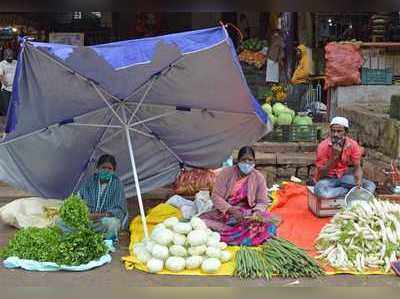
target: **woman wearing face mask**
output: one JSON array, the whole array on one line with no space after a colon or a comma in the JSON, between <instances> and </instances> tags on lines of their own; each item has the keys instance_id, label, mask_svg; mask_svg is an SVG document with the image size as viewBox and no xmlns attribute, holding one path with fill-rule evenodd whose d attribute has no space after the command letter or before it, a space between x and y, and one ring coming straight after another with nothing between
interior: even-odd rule
<instances>
[{"instance_id":1,"label":"woman wearing face mask","mask_svg":"<svg viewBox=\"0 0 400 299\"><path fill-rule=\"evenodd\" d=\"M116 161L114 157L110 155L102 155L97 162L97 170L95 174L90 177L81 187L78 193L86 202L89 208L90 216L94 224L95 230L104 233L105 239L117 240L119 230L126 225L127 219L127 205L124 193L123 185L115 173L116 169ZM69 230L61 224L60 227L65 230Z\"/></svg>"},{"instance_id":2,"label":"woman wearing face mask","mask_svg":"<svg viewBox=\"0 0 400 299\"><path fill-rule=\"evenodd\" d=\"M221 234L222 241L232 245L245 245L252 246L261 244L271 236L275 234L276 227L272 222L271 216L267 211L267 207L270 202L267 197L267 188L265 178L260 172L255 169L255 155L254 150L247 146L240 149L238 156L238 161L237 165L223 169L218 175L213 189L212 198L214 206L213 210L202 215L201 217L210 229L217 231Z\"/></svg>"}]
</instances>

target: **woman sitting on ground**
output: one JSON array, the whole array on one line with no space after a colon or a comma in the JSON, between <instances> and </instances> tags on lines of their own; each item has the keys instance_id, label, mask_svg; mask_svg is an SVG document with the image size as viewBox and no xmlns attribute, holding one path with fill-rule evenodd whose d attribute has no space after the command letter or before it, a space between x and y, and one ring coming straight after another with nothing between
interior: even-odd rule
<instances>
[{"instance_id":1,"label":"woman sitting on ground","mask_svg":"<svg viewBox=\"0 0 400 299\"><path fill-rule=\"evenodd\" d=\"M116 161L114 157L110 155L102 155L97 162L97 171L83 184L77 194L88 204L90 217L94 223L94 228L96 231L104 233L104 239L117 240L119 230L126 225L127 219L127 203L125 198L123 185L119 178L115 175L116 167ZM69 230L62 223L60 227L64 230Z\"/></svg>"},{"instance_id":2,"label":"woman sitting on ground","mask_svg":"<svg viewBox=\"0 0 400 299\"><path fill-rule=\"evenodd\" d=\"M237 165L223 169L218 175L213 189L212 198L214 206L213 210L200 216L210 229L220 232L222 241L232 245L242 245L255 246L264 243L270 236L275 234L276 230L276 226L272 223L272 218L267 209L269 202L267 195L267 190L266 181L263 175L255 169L255 155L254 150L247 146L240 149L238 156L238 161Z\"/></svg>"}]
</instances>

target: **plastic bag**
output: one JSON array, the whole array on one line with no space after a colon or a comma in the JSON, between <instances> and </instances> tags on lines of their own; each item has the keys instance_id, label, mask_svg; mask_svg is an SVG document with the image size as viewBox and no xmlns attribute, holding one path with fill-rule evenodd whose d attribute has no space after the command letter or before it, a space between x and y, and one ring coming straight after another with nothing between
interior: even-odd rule
<instances>
[{"instance_id":1,"label":"plastic bag","mask_svg":"<svg viewBox=\"0 0 400 299\"><path fill-rule=\"evenodd\" d=\"M182 206L187 205L192 205L193 203L193 201L186 199L181 196L177 195L174 195L168 199L166 203L176 208L180 209Z\"/></svg>"},{"instance_id":2,"label":"plastic bag","mask_svg":"<svg viewBox=\"0 0 400 299\"><path fill-rule=\"evenodd\" d=\"M193 196L202 189L207 189L211 191L215 182L215 174L212 170L194 169L190 170L184 169L181 172L174 185L174 192L180 195Z\"/></svg>"},{"instance_id":3,"label":"plastic bag","mask_svg":"<svg viewBox=\"0 0 400 299\"><path fill-rule=\"evenodd\" d=\"M355 85L361 84L360 72L359 70L362 65L364 60L361 54L360 47L358 44L350 43L340 43L330 42L325 47L325 57L326 61L325 76L326 76L324 89L327 89L333 87Z\"/></svg>"},{"instance_id":4,"label":"plastic bag","mask_svg":"<svg viewBox=\"0 0 400 299\"><path fill-rule=\"evenodd\" d=\"M196 215L198 216L206 212L211 211L212 207L213 207L213 203L210 196L210 192L208 191L202 191L204 190L200 191L196 194L194 202L196 207L197 211Z\"/></svg>"},{"instance_id":5,"label":"plastic bag","mask_svg":"<svg viewBox=\"0 0 400 299\"><path fill-rule=\"evenodd\" d=\"M46 199L35 197L31 198L24 198L15 200L0 208L0 219L7 224L19 228L35 227L42 228L47 227L54 224L58 209L62 206L62 200Z\"/></svg>"},{"instance_id":6,"label":"plastic bag","mask_svg":"<svg viewBox=\"0 0 400 299\"><path fill-rule=\"evenodd\" d=\"M192 217L196 215L197 211L196 207L194 203L192 201L190 205L186 205L182 206L180 210L181 210L182 216L183 218L188 220L192 218Z\"/></svg>"}]
</instances>

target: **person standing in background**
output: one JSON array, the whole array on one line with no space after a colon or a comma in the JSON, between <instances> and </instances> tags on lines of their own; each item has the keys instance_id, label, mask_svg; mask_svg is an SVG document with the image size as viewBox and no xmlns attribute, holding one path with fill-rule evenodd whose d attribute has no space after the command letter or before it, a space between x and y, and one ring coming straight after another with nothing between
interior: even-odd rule
<instances>
[{"instance_id":1,"label":"person standing in background","mask_svg":"<svg viewBox=\"0 0 400 299\"><path fill-rule=\"evenodd\" d=\"M272 36L271 40L271 44L268 50L267 57L266 80L267 83L279 83L279 78L280 70L283 66L284 54L284 48L285 44L282 36L280 30L275 30Z\"/></svg>"},{"instance_id":2,"label":"person standing in background","mask_svg":"<svg viewBox=\"0 0 400 299\"><path fill-rule=\"evenodd\" d=\"M247 40L247 39L251 38L251 32L248 18L247 17L244 13L241 13L239 19L239 28L243 35L243 40Z\"/></svg>"},{"instance_id":3,"label":"person standing in background","mask_svg":"<svg viewBox=\"0 0 400 299\"><path fill-rule=\"evenodd\" d=\"M14 58L14 54L13 50L9 49L4 49L4 60L0 62L0 80L1 84L0 99L0 115L5 116L7 115L8 107L12 91L14 78L16 70L17 61Z\"/></svg>"}]
</instances>

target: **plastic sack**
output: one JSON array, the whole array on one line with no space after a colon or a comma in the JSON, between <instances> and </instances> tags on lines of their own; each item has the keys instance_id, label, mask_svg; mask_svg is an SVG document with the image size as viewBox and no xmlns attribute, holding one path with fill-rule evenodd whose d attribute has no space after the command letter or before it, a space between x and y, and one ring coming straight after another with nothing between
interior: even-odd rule
<instances>
[{"instance_id":1,"label":"plastic sack","mask_svg":"<svg viewBox=\"0 0 400 299\"><path fill-rule=\"evenodd\" d=\"M185 205L180 208L182 215L183 219L189 220L190 219L197 214L197 210L195 205L192 201L190 205Z\"/></svg>"},{"instance_id":2,"label":"plastic sack","mask_svg":"<svg viewBox=\"0 0 400 299\"><path fill-rule=\"evenodd\" d=\"M10 269L21 268L25 270L34 271L44 272L67 271L87 271L101 266L111 262L112 258L109 254L101 256L99 260L91 261L86 264L74 266L61 265L51 262L40 262L32 260L21 259L17 257L10 257L3 261L4 267ZM111 240L105 240L105 242L110 252L114 252L115 250Z\"/></svg>"},{"instance_id":3,"label":"plastic sack","mask_svg":"<svg viewBox=\"0 0 400 299\"><path fill-rule=\"evenodd\" d=\"M193 196L202 189L207 189L211 191L215 182L215 174L212 170L195 169L189 170L183 169L177 179L174 185L174 192L180 195Z\"/></svg>"},{"instance_id":4,"label":"plastic sack","mask_svg":"<svg viewBox=\"0 0 400 299\"><path fill-rule=\"evenodd\" d=\"M17 199L0 208L0 219L7 224L19 228L35 227L42 228L47 227L53 224L59 209L62 204L62 200L46 199L35 197L31 198L27 198Z\"/></svg>"},{"instance_id":5,"label":"plastic sack","mask_svg":"<svg viewBox=\"0 0 400 299\"><path fill-rule=\"evenodd\" d=\"M169 198L166 202L166 204L168 204L176 208L180 209L185 205L190 205L194 204L193 201L186 199L181 196L177 195L173 195L173 196Z\"/></svg>"},{"instance_id":6,"label":"plastic sack","mask_svg":"<svg viewBox=\"0 0 400 299\"><path fill-rule=\"evenodd\" d=\"M325 47L325 58L326 62L325 73L326 78L324 88L327 89L332 87L341 86L357 85L361 84L361 80L359 68L363 65L364 60L361 54L360 47L358 44L350 43L340 43L330 42Z\"/></svg>"},{"instance_id":7,"label":"plastic sack","mask_svg":"<svg viewBox=\"0 0 400 299\"><path fill-rule=\"evenodd\" d=\"M198 216L204 213L211 211L213 206L213 203L211 199L210 192L208 191L199 191L195 196L194 204L195 204L197 212L196 215Z\"/></svg>"}]
</instances>

